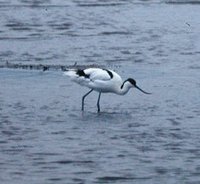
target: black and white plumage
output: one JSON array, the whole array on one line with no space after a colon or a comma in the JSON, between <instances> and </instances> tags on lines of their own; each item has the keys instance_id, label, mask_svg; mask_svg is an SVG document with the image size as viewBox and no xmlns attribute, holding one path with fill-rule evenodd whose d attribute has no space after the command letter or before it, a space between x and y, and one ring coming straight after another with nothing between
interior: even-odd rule
<instances>
[{"instance_id":1,"label":"black and white plumage","mask_svg":"<svg viewBox=\"0 0 200 184\"><path fill-rule=\"evenodd\" d=\"M96 91L99 92L99 95L97 103L98 112L100 112L100 101L101 93L114 93L120 95L125 95L129 90L129 89L134 87L146 94L152 94L146 92L137 86L135 80L131 78L126 79L128 80L123 81L121 77L115 72L111 70L104 69L98 68L88 68L86 69L72 69L65 72L63 73L73 79L71 80L83 86L90 88L90 91L83 96L82 99L82 110L84 110L84 103L85 97L89 95L92 91Z\"/></svg>"}]
</instances>

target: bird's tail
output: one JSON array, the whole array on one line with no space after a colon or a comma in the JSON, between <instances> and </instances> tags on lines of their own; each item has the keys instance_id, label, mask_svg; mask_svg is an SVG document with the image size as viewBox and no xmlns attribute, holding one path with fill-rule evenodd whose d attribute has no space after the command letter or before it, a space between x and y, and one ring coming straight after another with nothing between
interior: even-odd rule
<instances>
[{"instance_id":1,"label":"bird's tail","mask_svg":"<svg viewBox=\"0 0 200 184\"><path fill-rule=\"evenodd\" d=\"M81 71L83 70L75 69L70 69L66 71L65 70L64 75L69 77L72 81L84 86L85 84L87 87L87 82L88 84L87 80L89 79L85 79L85 78L80 76L80 71Z\"/></svg>"},{"instance_id":2,"label":"bird's tail","mask_svg":"<svg viewBox=\"0 0 200 184\"><path fill-rule=\"evenodd\" d=\"M77 77L77 70L75 69L70 69L66 71L65 70L64 75L71 77L69 78L73 78Z\"/></svg>"}]
</instances>

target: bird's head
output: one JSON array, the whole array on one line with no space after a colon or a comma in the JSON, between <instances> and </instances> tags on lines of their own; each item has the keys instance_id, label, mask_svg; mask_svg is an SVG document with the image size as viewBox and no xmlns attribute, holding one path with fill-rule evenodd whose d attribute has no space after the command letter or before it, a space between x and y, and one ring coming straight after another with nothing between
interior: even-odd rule
<instances>
[{"instance_id":1,"label":"bird's head","mask_svg":"<svg viewBox=\"0 0 200 184\"><path fill-rule=\"evenodd\" d=\"M152 94L147 92L146 92L140 88L136 85L136 81L133 79L131 78L129 78L125 81L128 82L132 85L132 87L138 88L137 89L146 94Z\"/></svg>"}]
</instances>

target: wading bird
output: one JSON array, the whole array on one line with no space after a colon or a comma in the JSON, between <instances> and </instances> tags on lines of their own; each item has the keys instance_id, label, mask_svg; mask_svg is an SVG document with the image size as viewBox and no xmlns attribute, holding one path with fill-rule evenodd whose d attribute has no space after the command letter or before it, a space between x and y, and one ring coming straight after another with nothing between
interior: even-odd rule
<instances>
[{"instance_id":1,"label":"wading bird","mask_svg":"<svg viewBox=\"0 0 200 184\"><path fill-rule=\"evenodd\" d=\"M98 112L100 112L100 101L101 93L114 93L120 95L124 95L128 92L130 88L136 88L142 92L146 94L152 94L147 92L146 92L137 86L135 80L131 78L129 78L124 81L122 79L117 73L111 70L98 68L89 68L85 69L71 69L64 72L65 75L69 76L72 80L73 81L83 86L90 88L90 91L85 94L82 98L82 111L84 111L84 101L86 96L87 96L93 91L99 92L97 103Z\"/></svg>"}]
</instances>

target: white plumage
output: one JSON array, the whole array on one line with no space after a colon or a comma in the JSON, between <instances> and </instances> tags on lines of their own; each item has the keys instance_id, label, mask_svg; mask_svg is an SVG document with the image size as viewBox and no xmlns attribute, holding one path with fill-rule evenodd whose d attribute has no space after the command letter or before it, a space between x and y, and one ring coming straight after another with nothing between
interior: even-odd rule
<instances>
[{"instance_id":1,"label":"white plumage","mask_svg":"<svg viewBox=\"0 0 200 184\"><path fill-rule=\"evenodd\" d=\"M73 79L71 80L83 86L90 88L90 91L83 96L82 99L82 110L84 110L84 100L86 96L90 94L93 90L99 92L99 95L97 103L98 112L100 112L100 105L99 105L101 93L114 93L119 95L123 95L127 93L129 89L134 87L146 94L151 94L144 91L136 85L136 81L134 79L130 78L124 81L122 79L117 73L111 70L104 69L98 68L89 68L85 69L72 69L65 72L63 73Z\"/></svg>"}]
</instances>

